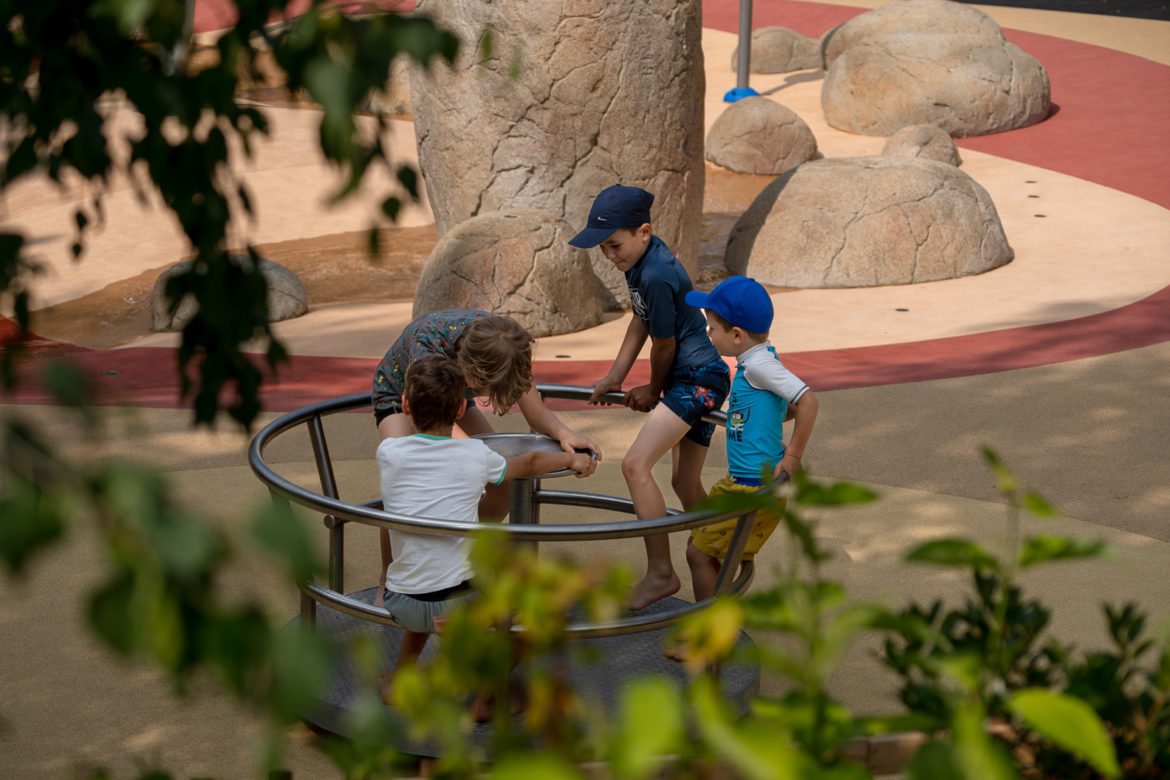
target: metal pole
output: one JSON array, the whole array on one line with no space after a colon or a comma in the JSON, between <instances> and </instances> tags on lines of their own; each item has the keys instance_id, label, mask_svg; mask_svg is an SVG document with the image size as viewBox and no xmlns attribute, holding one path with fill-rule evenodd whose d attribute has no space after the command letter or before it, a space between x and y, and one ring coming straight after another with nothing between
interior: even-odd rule
<instances>
[{"instance_id":1,"label":"metal pole","mask_svg":"<svg viewBox=\"0 0 1170 780\"><path fill-rule=\"evenodd\" d=\"M724 96L724 102L734 103L746 97L759 96L758 92L749 86L751 51L752 0L740 0L740 7L738 37L738 49L736 66L737 70L737 86L727 91Z\"/></svg>"},{"instance_id":2,"label":"metal pole","mask_svg":"<svg viewBox=\"0 0 1170 780\"><path fill-rule=\"evenodd\" d=\"M749 85L749 79L751 52L752 0L740 0L739 28L738 29L739 43L737 63L737 89L746 90Z\"/></svg>"},{"instance_id":3,"label":"metal pole","mask_svg":"<svg viewBox=\"0 0 1170 780\"><path fill-rule=\"evenodd\" d=\"M339 498L338 490L322 422L321 414L314 414L308 423L307 427L322 488L323 495L334 499ZM332 515L325 515L324 524L330 530L329 537L328 576L331 589L337 592L344 592L344 521Z\"/></svg>"}]
</instances>

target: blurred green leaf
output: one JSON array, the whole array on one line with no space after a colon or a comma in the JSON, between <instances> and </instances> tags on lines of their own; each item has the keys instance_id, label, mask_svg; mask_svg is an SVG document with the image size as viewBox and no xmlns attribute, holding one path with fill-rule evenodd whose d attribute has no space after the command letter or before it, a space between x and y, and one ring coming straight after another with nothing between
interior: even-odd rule
<instances>
[{"instance_id":1,"label":"blurred green leaf","mask_svg":"<svg viewBox=\"0 0 1170 780\"><path fill-rule=\"evenodd\" d=\"M612 760L614 774L620 778L644 778L654 772L664 756L678 752L685 737L682 701L676 688L667 680L657 677L648 677L635 680L623 688L620 694L618 721Z\"/></svg>"},{"instance_id":2,"label":"blurred green leaf","mask_svg":"<svg viewBox=\"0 0 1170 780\"><path fill-rule=\"evenodd\" d=\"M1017 780L1019 776L1006 750L990 736L985 728L985 715L978 706L964 705L957 710L953 724L956 752L962 773L958 776L972 780Z\"/></svg>"},{"instance_id":3,"label":"blurred green leaf","mask_svg":"<svg viewBox=\"0 0 1170 780\"><path fill-rule=\"evenodd\" d=\"M492 769L489 776L495 780L583 780L586 776L565 757L549 751L542 751L523 755L511 755L495 764Z\"/></svg>"},{"instance_id":4,"label":"blurred green leaf","mask_svg":"<svg viewBox=\"0 0 1170 780\"><path fill-rule=\"evenodd\" d=\"M285 501L270 501L263 504L256 510L252 522L252 532L255 538L274 555L275 560L285 569L292 580L299 583L311 580L319 572L323 571L323 566L310 533L302 517L293 511L289 503Z\"/></svg>"},{"instance_id":5,"label":"blurred green leaf","mask_svg":"<svg viewBox=\"0 0 1170 780\"><path fill-rule=\"evenodd\" d=\"M168 575L180 581L204 575L212 568L214 563L223 552L222 541L216 532L193 517L176 513L167 513L155 517L149 528L149 539L154 551L162 562Z\"/></svg>"},{"instance_id":6,"label":"blurred green leaf","mask_svg":"<svg viewBox=\"0 0 1170 780\"><path fill-rule=\"evenodd\" d=\"M987 446L983 446L981 452L984 459L996 480L998 493L1007 497L1013 495L1019 490L1019 484L1013 472L1009 469L996 452Z\"/></svg>"},{"instance_id":7,"label":"blurred green leaf","mask_svg":"<svg viewBox=\"0 0 1170 780\"><path fill-rule=\"evenodd\" d=\"M688 669L695 672L726 657L734 646L744 621L744 611L738 600L728 597L720 597L703 609L683 617L679 622L677 635L685 647L685 663Z\"/></svg>"},{"instance_id":8,"label":"blurred green leaf","mask_svg":"<svg viewBox=\"0 0 1170 780\"><path fill-rule=\"evenodd\" d=\"M1060 560L1071 560L1101 557L1110 550L1103 540L1066 537L1051 535L1037 535L1025 540L1019 553L1019 564L1022 569L1044 562Z\"/></svg>"},{"instance_id":9,"label":"blurred green leaf","mask_svg":"<svg viewBox=\"0 0 1170 780\"><path fill-rule=\"evenodd\" d=\"M1076 697L1043 689L1020 690L1011 696L1008 705L1029 727L1069 752L1082 757L1099 772L1108 777L1118 777L1121 773L1114 747L1104 724L1090 706Z\"/></svg>"},{"instance_id":10,"label":"blurred green leaf","mask_svg":"<svg viewBox=\"0 0 1170 780\"><path fill-rule=\"evenodd\" d=\"M60 405L89 412L86 420L91 422L96 419L92 409L87 405L94 396L94 390L88 378L74 362L65 360L53 360L43 367L43 377L46 387Z\"/></svg>"},{"instance_id":11,"label":"blurred green leaf","mask_svg":"<svg viewBox=\"0 0 1170 780\"><path fill-rule=\"evenodd\" d=\"M410 195L412 199L417 201L419 197L418 178L418 172L412 167L408 165L403 165L398 167L396 174L398 180Z\"/></svg>"},{"instance_id":12,"label":"blurred green leaf","mask_svg":"<svg viewBox=\"0 0 1170 780\"><path fill-rule=\"evenodd\" d=\"M906 768L906 780L960 780L967 776L960 764L956 747L953 743L933 740L925 743L916 751Z\"/></svg>"},{"instance_id":13,"label":"blurred green leaf","mask_svg":"<svg viewBox=\"0 0 1170 780\"><path fill-rule=\"evenodd\" d=\"M271 701L276 714L286 723L294 722L318 705L333 679L335 650L329 645L325 635L298 626L274 633L271 655L274 673L274 681Z\"/></svg>"},{"instance_id":14,"label":"blurred green leaf","mask_svg":"<svg viewBox=\"0 0 1170 780\"><path fill-rule=\"evenodd\" d=\"M939 652L932 656L928 661L932 666L952 680L960 684L965 691L974 692L978 688L980 677L985 661L979 654L969 652L943 653Z\"/></svg>"},{"instance_id":15,"label":"blurred green leaf","mask_svg":"<svg viewBox=\"0 0 1170 780\"><path fill-rule=\"evenodd\" d=\"M134 590L134 583L129 573L123 572L120 576L108 582L91 595L88 613L90 624L96 634L112 648L123 655L129 655L136 650L137 634L135 627L135 617L131 612Z\"/></svg>"},{"instance_id":16,"label":"blurred green leaf","mask_svg":"<svg viewBox=\"0 0 1170 780\"><path fill-rule=\"evenodd\" d=\"M384 214L391 220L396 220L401 208L401 202L398 197L390 196L384 200L381 207Z\"/></svg>"},{"instance_id":17,"label":"blurred green leaf","mask_svg":"<svg viewBox=\"0 0 1170 780\"><path fill-rule=\"evenodd\" d=\"M27 566L34 556L61 538L67 525L67 515L64 508L55 497L49 496L32 485L7 478L7 483L0 497L0 542L0 556L10 573L17 575L24 573Z\"/></svg>"},{"instance_id":18,"label":"blurred green leaf","mask_svg":"<svg viewBox=\"0 0 1170 780\"><path fill-rule=\"evenodd\" d=\"M826 485L810 480L798 480L797 500L799 504L807 506L840 506L871 502L878 498L878 494L858 484L847 482L837 482Z\"/></svg>"},{"instance_id":19,"label":"blurred green leaf","mask_svg":"<svg viewBox=\"0 0 1170 780\"><path fill-rule=\"evenodd\" d=\"M787 736L774 728L767 728L752 720L736 721L718 694L714 682L707 678L699 678L692 689L694 711L699 733L703 739L717 755L749 780L776 780L801 777L800 761Z\"/></svg>"},{"instance_id":20,"label":"blurred green leaf","mask_svg":"<svg viewBox=\"0 0 1170 780\"><path fill-rule=\"evenodd\" d=\"M1058 515L1058 511L1042 497L1035 492L1029 491L1023 496L1022 503L1024 508L1034 515L1042 517L1049 517Z\"/></svg>"},{"instance_id":21,"label":"blurred green leaf","mask_svg":"<svg viewBox=\"0 0 1170 780\"><path fill-rule=\"evenodd\" d=\"M906 557L907 562L927 563L952 567L976 567L995 571L1000 568L998 560L989 553L981 546L968 540L955 538L937 540L925 543L912 550Z\"/></svg>"}]
</instances>

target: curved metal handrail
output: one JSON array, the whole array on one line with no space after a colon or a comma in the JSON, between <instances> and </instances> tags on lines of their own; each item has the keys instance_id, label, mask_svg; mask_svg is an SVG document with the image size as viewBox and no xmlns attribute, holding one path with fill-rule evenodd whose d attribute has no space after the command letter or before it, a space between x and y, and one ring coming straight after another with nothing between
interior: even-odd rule
<instances>
[{"instance_id":1,"label":"curved metal handrail","mask_svg":"<svg viewBox=\"0 0 1170 780\"><path fill-rule=\"evenodd\" d=\"M366 525L442 535L467 535L479 527L447 519L413 517L383 510L380 499L354 505L338 498L321 420L326 415L360 408L370 404L368 392L324 400L286 414L259 430L249 446L248 461L253 473L269 487L271 495L323 513L327 526L339 533L344 522L358 522ZM684 530L739 516L741 520L734 536L746 535L748 517L732 511L681 512L671 509L664 517L605 522L544 525L502 524L497 527L525 542L580 541L630 538ZM308 426L323 490L334 495L315 493L280 476L264 459L265 449L275 438L301 425ZM710 599L657 613L624 617L602 623L575 623L568 626L567 632L578 637L609 636L662 628L706 607ZM384 610L349 597L335 589L311 581L301 584L303 598L358 618L389 625L397 625ZM634 510L631 499L582 492L539 489L535 494L536 503L585 507L632 514ZM542 397L586 401L593 392L590 387L538 384ZM754 576L754 564L741 560L739 576L723 585L722 593L738 594L746 590ZM602 402L621 405L622 393L609 393L601 397ZM704 418L725 426L726 414L720 411ZM733 537L731 549L737 548Z\"/></svg>"}]
</instances>

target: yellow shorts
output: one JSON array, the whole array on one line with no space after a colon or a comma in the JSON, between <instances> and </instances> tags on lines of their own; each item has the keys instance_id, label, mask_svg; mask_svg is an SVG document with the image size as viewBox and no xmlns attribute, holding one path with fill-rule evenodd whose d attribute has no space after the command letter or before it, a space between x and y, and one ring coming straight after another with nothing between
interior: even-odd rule
<instances>
[{"instance_id":1,"label":"yellow shorts","mask_svg":"<svg viewBox=\"0 0 1170 780\"><path fill-rule=\"evenodd\" d=\"M738 522L738 516L692 530L691 540L697 549L704 553L720 560L724 558ZM770 511L758 510L754 522L744 553L744 560L751 560L770 536L780 522L780 517ZM710 494L725 493L754 493L760 490L759 486L738 485L730 476L726 476L713 486Z\"/></svg>"}]
</instances>

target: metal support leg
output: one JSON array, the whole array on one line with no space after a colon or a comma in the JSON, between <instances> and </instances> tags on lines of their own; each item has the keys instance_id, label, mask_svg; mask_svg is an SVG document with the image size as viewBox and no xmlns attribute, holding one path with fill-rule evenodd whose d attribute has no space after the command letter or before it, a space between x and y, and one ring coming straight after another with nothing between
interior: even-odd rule
<instances>
[{"instance_id":1,"label":"metal support leg","mask_svg":"<svg viewBox=\"0 0 1170 780\"><path fill-rule=\"evenodd\" d=\"M714 586L714 595L720 595L728 590L742 562L743 556L756 516L756 512L752 511L739 518Z\"/></svg>"},{"instance_id":2,"label":"metal support leg","mask_svg":"<svg viewBox=\"0 0 1170 780\"><path fill-rule=\"evenodd\" d=\"M320 415L314 415L308 422L307 427L323 495L334 499L339 498L338 490L322 422ZM329 530L328 576L331 589L340 593L344 593L344 521L327 514L324 518L324 524Z\"/></svg>"},{"instance_id":3,"label":"metal support leg","mask_svg":"<svg viewBox=\"0 0 1170 780\"><path fill-rule=\"evenodd\" d=\"M309 630L314 630L316 627L316 601L302 590L300 598L300 618L301 626Z\"/></svg>"}]
</instances>

